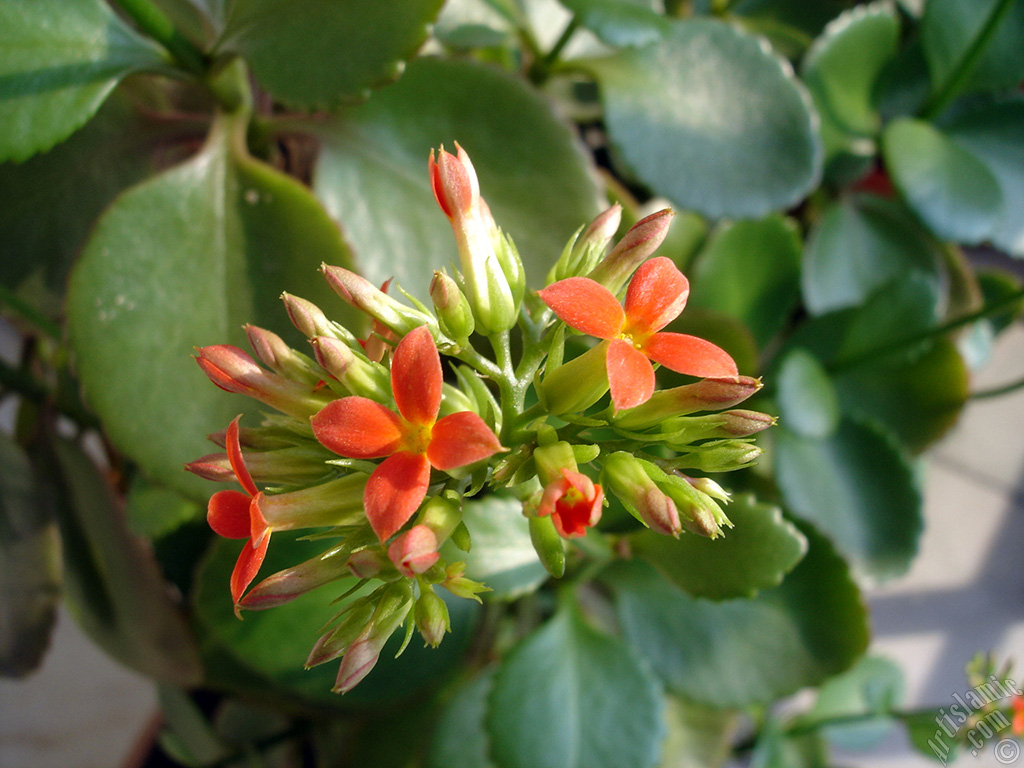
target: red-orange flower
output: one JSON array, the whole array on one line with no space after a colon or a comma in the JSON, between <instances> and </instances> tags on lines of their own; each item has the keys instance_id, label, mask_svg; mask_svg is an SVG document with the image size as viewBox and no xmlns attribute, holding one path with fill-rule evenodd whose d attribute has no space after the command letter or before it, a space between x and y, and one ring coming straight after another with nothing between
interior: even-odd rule
<instances>
[{"instance_id":1,"label":"red-orange flower","mask_svg":"<svg viewBox=\"0 0 1024 768\"><path fill-rule=\"evenodd\" d=\"M629 285L623 307L607 288L590 278L574 277L556 282L538 293L559 318L573 328L607 341L606 367L612 400L616 410L637 406L647 401L654 392L655 378L651 360L677 372L700 377L728 377L738 375L736 364L724 350L705 340L685 334L660 331L681 313L688 297L688 281L669 258L659 257L649 260L639 267Z\"/></svg>"},{"instance_id":2,"label":"red-orange flower","mask_svg":"<svg viewBox=\"0 0 1024 768\"><path fill-rule=\"evenodd\" d=\"M457 412L438 419L443 381L439 353L427 326L421 326L408 333L398 344L391 360L391 383L398 413L368 398L353 396L333 401L313 417L312 424L315 436L325 447L342 456L358 459L386 458L369 477L364 494L364 505L368 520L381 541L385 541L406 523L426 496L431 467L444 471L464 466L486 458L503 449L497 437L476 413Z\"/></svg>"},{"instance_id":3,"label":"red-orange flower","mask_svg":"<svg viewBox=\"0 0 1024 768\"><path fill-rule=\"evenodd\" d=\"M216 493L209 499L207 519L210 526L217 534L227 538L247 540L237 561L230 580L231 593L236 606L244 591L256 576L265 557L270 542L270 529L258 506L262 495L255 485L243 459L239 438L238 416L232 421L226 432L226 448L230 464L237 480L246 493L227 489Z\"/></svg>"},{"instance_id":4,"label":"red-orange flower","mask_svg":"<svg viewBox=\"0 0 1024 768\"><path fill-rule=\"evenodd\" d=\"M596 524L600 519L602 511L603 492L601 486L592 482L589 477L578 472L563 468L561 472L561 477L548 484L544 490L537 514L541 517L551 515L556 529L563 538L574 538L583 536L588 528Z\"/></svg>"}]
</instances>

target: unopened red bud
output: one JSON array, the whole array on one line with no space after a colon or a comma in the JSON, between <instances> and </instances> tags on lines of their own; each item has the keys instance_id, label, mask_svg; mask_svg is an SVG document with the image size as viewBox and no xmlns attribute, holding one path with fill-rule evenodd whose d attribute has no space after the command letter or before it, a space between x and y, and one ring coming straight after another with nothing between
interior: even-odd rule
<instances>
[{"instance_id":1,"label":"unopened red bud","mask_svg":"<svg viewBox=\"0 0 1024 768\"><path fill-rule=\"evenodd\" d=\"M664 240L667 235L674 213L671 209L664 209L642 219L629 230L612 250L587 276L606 287L613 293L618 293L636 269L654 253Z\"/></svg>"},{"instance_id":2,"label":"unopened red bud","mask_svg":"<svg viewBox=\"0 0 1024 768\"><path fill-rule=\"evenodd\" d=\"M423 573L438 561L439 557L437 537L431 529L424 525L415 525L410 529L400 534L388 548L388 555L391 561L402 575L411 578Z\"/></svg>"},{"instance_id":3,"label":"unopened red bud","mask_svg":"<svg viewBox=\"0 0 1024 768\"><path fill-rule=\"evenodd\" d=\"M479 195L479 186L475 171L467 153L456 142L457 156L445 151L443 147L438 151L436 160L432 149L428 164L431 185L437 202L449 219L453 219L470 214Z\"/></svg>"},{"instance_id":4,"label":"unopened red bud","mask_svg":"<svg viewBox=\"0 0 1024 768\"><path fill-rule=\"evenodd\" d=\"M759 379L746 376L719 378L706 378L692 384L655 392L648 401L639 406L618 412L614 419L615 425L630 430L643 429L660 424L669 418L704 411L716 411L734 406L747 399L761 389L762 385Z\"/></svg>"}]
</instances>

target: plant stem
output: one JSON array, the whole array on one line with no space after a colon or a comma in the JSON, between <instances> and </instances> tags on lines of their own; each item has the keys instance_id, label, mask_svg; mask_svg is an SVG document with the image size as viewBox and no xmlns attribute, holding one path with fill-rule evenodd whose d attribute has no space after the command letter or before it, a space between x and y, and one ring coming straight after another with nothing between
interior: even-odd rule
<instances>
[{"instance_id":1,"label":"plant stem","mask_svg":"<svg viewBox=\"0 0 1024 768\"><path fill-rule=\"evenodd\" d=\"M970 399L983 399L1001 396L1024 388L1024 377L1013 382L995 387L974 392L970 395Z\"/></svg>"},{"instance_id":2,"label":"plant stem","mask_svg":"<svg viewBox=\"0 0 1024 768\"><path fill-rule=\"evenodd\" d=\"M1002 298L973 312L924 331L883 344L846 358L840 358L825 367L832 374L855 367L870 361L916 345L922 342L939 338L955 330L999 312L1024 298L1024 289L1020 289Z\"/></svg>"},{"instance_id":3,"label":"plant stem","mask_svg":"<svg viewBox=\"0 0 1024 768\"><path fill-rule=\"evenodd\" d=\"M945 79L921 109L921 116L926 119L932 119L939 115L959 93L976 67L981 56L987 48L999 25L1013 4L1013 0L997 0L984 23L964 53Z\"/></svg>"},{"instance_id":4,"label":"plant stem","mask_svg":"<svg viewBox=\"0 0 1024 768\"><path fill-rule=\"evenodd\" d=\"M61 334L61 329L41 312L20 298L14 293L0 284L0 305L7 305L19 315L51 338L60 340Z\"/></svg>"},{"instance_id":5,"label":"plant stem","mask_svg":"<svg viewBox=\"0 0 1024 768\"><path fill-rule=\"evenodd\" d=\"M561 54L580 25L578 18L574 15L552 48L544 55L538 57L530 68L529 74L530 80L536 84L543 83L549 76L553 68L557 66Z\"/></svg>"},{"instance_id":6,"label":"plant stem","mask_svg":"<svg viewBox=\"0 0 1024 768\"><path fill-rule=\"evenodd\" d=\"M82 407L80 403L62 396L58 393L51 392L49 388L25 371L0 361L0 385L10 391L18 394L35 403L42 404L48 402L52 402L59 412L69 417L84 427L98 427L99 423L96 418Z\"/></svg>"},{"instance_id":7,"label":"plant stem","mask_svg":"<svg viewBox=\"0 0 1024 768\"><path fill-rule=\"evenodd\" d=\"M142 31L163 46L177 61L180 65L193 74L201 77L205 75L207 70L207 59L200 49L187 38L160 9L149 0L117 0L117 3L126 14L131 17Z\"/></svg>"}]
</instances>

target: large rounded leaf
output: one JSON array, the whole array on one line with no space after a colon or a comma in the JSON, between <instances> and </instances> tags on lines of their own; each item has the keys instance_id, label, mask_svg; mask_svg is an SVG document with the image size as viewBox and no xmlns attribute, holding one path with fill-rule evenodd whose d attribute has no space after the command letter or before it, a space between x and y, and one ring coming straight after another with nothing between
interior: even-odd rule
<instances>
[{"instance_id":1,"label":"large rounded leaf","mask_svg":"<svg viewBox=\"0 0 1024 768\"><path fill-rule=\"evenodd\" d=\"M232 0L225 11L225 27L216 51L240 53L249 63L256 77L274 96L287 103L305 107L322 107L365 98L370 88L392 80L401 74L404 60L414 54L426 38L430 24L440 10L443 0L391 0L384 11L378 3L365 0Z\"/></svg>"},{"instance_id":2,"label":"large rounded leaf","mask_svg":"<svg viewBox=\"0 0 1024 768\"><path fill-rule=\"evenodd\" d=\"M654 677L625 644L588 626L575 608L566 608L524 641L503 662L495 676L487 718L492 758L500 768L621 768L625 766L651 766L657 762L663 736L663 698Z\"/></svg>"},{"instance_id":3,"label":"large rounded leaf","mask_svg":"<svg viewBox=\"0 0 1024 768\"><path fill-rule=\"evenodd\" d=\"M222 343L245 344L241 326L248 321L298 339L278 298L283 290L314 300L342 322L353 315L329 289L316 271L321 262L348 264L348 256L336 226L303 186L241 153L230 134L231 124L219 124L207 146L197 157L126 192L103 214L72 277L68 306L71 339L86 396L116 445L162 483L198 499L210 494L209 483L182 471L182 465L209 451L205 435L223 428L239 411L256 412L255 404L244 397L226 394L210 383L190 357L194 347Z\"/></svg>"},{"instance_id":4,"label":"large rounded leaf","mask_svg":"<svg viewBox=\"0 0 1024 768\"><path fill-rule=\"evenodd\" d=\"M661 578L649 565L638 561L617 564L601 576L615 594L617 612L624 632L630 643L644 654L669 690L689 700L718 708L767 703L847 669L866 649L868 638L866 610L844 562L819 534L803 529L811 545L807 555L777 588L760 592L756 598L716 602L688 596Z\"/></svg>"},{"instance_id":5,"label":"large rounded leaf","mask_svg":"<svg viewBox=\"0 0 1024 768\"><path fill-rule=\"evenodd\" d=\"M70 3L65 0L0 0L0 160L22 160L63 140L90 118L121 79L136 71L166 65L166 58L159 47L137 35L117 17L109 5L101 0L79 0Z\"/></svg>"},{"instance_id":6,"label":"large rounded leaf","mask_svg":"<svg viewBox=\"0 0 1024 768\"><path fill-rule=\"evenodd\" d=\"M891 438L876 428L845 419L831 436L817 439L799 435L783 427L773 430L776 479L788 508L824 531L859 572L877 578L898 576L908 569L917 550L923 524L921 492L912 468L904 454Z\"/></svg>"},{"instance_id":7,"label":"large rounded leaf","mask_svg":"<svg viewBox=\"0 0 1024 768\"><path fill-rule=\"evenodd\" d=\"M465 503L463 519L472 535L472 547L468 553L453 551L451 560L465 560L467 577L485 584L492 590L487 597L511 599L536 589L548 576L536 553L531 541L528 522L522 511L522 503L511 497L489 496L480 500L470 500Z\"/></svg>"},{"instance_id":8,"label":"large rounded leaf","mask_svg":"<svg viewBox=\"0 0 1024 768\"><path fill-rule=\"evenodd\" d=\"M695 210L709 216L757 217L795 204L815 186L820 173L821 149L810 99L793 77L789 65L757 40L727 25L705 19L674 23L661 42L620 52L609 58L590 62L602 89L609 135L625 162L645 184L683 208Z\"/></svg>"},{"instance_id":9,"label":"large rounded leaf","mask_svg":"<svg viewBox=\"0 0 1024 768\"><path fill-rule=\"evenodd\" d=\"M331 213L341 222L364 275L376 283L394 276L404 288L426 300L431 273L458 259L451 227L431 193L427 165L430 150L444 145L453 152L456 141L468 151L480 179L480 188L498 224L513 237L526 266L527 278L534 284L543 279L573 232L597 213L597 191L586 162L569 129L555 118L547 104L519 81L490 69L462 62L421 59L414 62L400 82L375 94L365 105L345 113L322 129L323 147L314 178L315 191Z\"/></svg>"},{"instance_id":10,"label":"large rounded leaf","mask_svg":"<svg viewBox=\"0 0 1024 768\"><path fill-rule=\"evenodd\" d=\"M758 503L749 493L736 499L727 506L727 513L734 526L721 538L714 540L686 533L676 539L645 530L630 538L633 554L651 563L673 584L693 596L721 599L752 596L760 590L778 586L805 554L807 547L806 539L793 524L783 519L780 508Z\"/></svg>"}]
</instances>

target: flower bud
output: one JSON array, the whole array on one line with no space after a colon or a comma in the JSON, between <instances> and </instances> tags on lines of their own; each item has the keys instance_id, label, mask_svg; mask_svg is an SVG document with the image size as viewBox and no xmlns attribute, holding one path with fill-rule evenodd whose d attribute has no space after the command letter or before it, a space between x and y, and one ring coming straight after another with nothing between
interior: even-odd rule
<instances>
[{"instance_id":1,"label":"flower bud","mask_svg":"<svg viewBox=\"0 0 1024 768\"><path fill-rule=\"evenodd\" d=\"M613 293L617 294L626 283L634 271L657 250L667 235L670 224L675 214L671 209L664 209L642 219L629 230L612 250L587 276L606 287Z\"/></svg>"},{"instance_id":2,"label":"flower bud","mask_svg":"<svg viewBox=\"0 0 1024 768\"><path fill-rule=\"evenodd\" d=\"M208 377L219 387L227 391L246 395L289 415L305 420L325 406L330 400L328 396L314 390L312 386L300 383L270 372L261 367L245 351L230 345L216 345L196 349L196 360Z\"/></svg>"},{"instance_id":3,"label":"flower bud","mask_svg":"<svg viewBox=\"0 0 1024 768\"><path fill-rule=\"evenodd\" d=\"M371 548L367 547L351 554L345 564L352 576L359 579L368 579L378 576L386 566L390 566L390 560L376 547Z\"/></svg>"},{"instance_id":4,"label":"flower bud","mask_svg":"<svg viewBox=\"0 0 1024 768\"><path fill-rule=\"evenodd\" d=\"M560 578L564 575L566 562L563 538L556 529L552 516L542 517L529 516L528 518L531 541L540 561L549 574L556 578Z\"/></svg>"},{"instance_id":5,"label":"flower bud","mask_svg":"<svg viewBox=\"0 0 1024 768\"><path fill-rule=\"evenodd\" d=\"M600 400L609 389L606 366L607 342L602 342L577 357L547 373L541 384L539 394L541 400L551 414L557 415L582 412Z\"/></svg>"},{"instance_id":6,"label":"flower bud","mask_svg":"<svg viewBox=\"0 0 1024 768\"><path fill-rule=\"evenodd\" d=\"M340 657L357 638L366 631L374 613L376 598L375 593L366 597L357 599L349 608L338 625L317 639L304 665L307 669Z\"/></svg>"},{"instance_id":7,"label":"flower bud","mask_svg":"<svg viewBox=\"0 0 1024 768\"><path fill-rule=\"evenodd\" d=\"M256 505L271 530L286 530L343 525L353 525L365 522L363 496L368 475L361 473L354 473L321 484L284 493L272 494L260 493L256 498Z\"/></svg>"},{"instance_id":8,"label":"flower bud","mask_svg":"<svg viewBox=\"0 0 1024 768\"><path fill-rule=\"evenodd\" d=\"M731 495L717 483L708 477L692 478L684 476L685 478L693 487L712 498L727 504L731 501Z\"/></svg>"},{"instance_id":9,"label":"flower bud","mask_svg":"<svg viewBox=\"0 0 1024 768\"><path fill-rule=\"evenodd\" d=\"M244 328L251 346L259 360L277 373L289 378L314 385L320 381L320 377L309 358L288 346L278 335L268 330L247 324Z\"/></svg>"},{"instance_id":10,"label":"flower bud","mask_svg":"<svg viewBox=\"0 0 1024 768\"><path fill-rule=\"evenodd\" d=\"M761 389L762 385L759 379L745 376L719 378L706 378L694 383L654 393L648 401L636 407L619 411L613 421L616 426L631 430L642 429L661 424L667 419L676 416L686 415L700 411L715 411L733 406L745 400Z\"/></svg>"},{"instance_id":11,"label":"flower bud","mask_svg":"<svg viewBox=\"0 0 1024 768\"><path fill-rule=\"evenodd\" d=\"M286 310L294 326L304 335L308 338L323 336L329 337L343 341L351 346L358 346L358 342L353 334L343 326L328 319L319 307L307 300L287 293L282 293L281 298L285 305Z\"/></svg>"},{"instance_id":12,"label":"flower bud","mask_svg":"<svg viewBox=\"0 0 1024 768\"><path fill-rule=\"evenodd\" d=\"M609 492L615 495L632 515L652 530L660 534L678 537L682 529L682 525L679 512L673 500L658 488L639 459L625 452L615 452L604 460L602 479Z\"/></svg>"},{"instance_id":13,"label":"flower bud","mask_svg":"<svg viewBox=\"0 0 1024 768\"><path fill-rule=\"evenodd\" d=\"M252 610L263 610L284 604L318 587L348 575L349 570L346 563L347 550L343 547L336 547L302 563L280 571L263 580L249 591L239 602L240 607Z\"/></svg>"},{"instance_id":14,"label":"flower bud","mask_svg":"<svg viewBox=\"0 0 1024 768\"><path fill-rule=\"evenodd\" d=\"M462 521L462 511L460 506L454 502L442 496L434 496L427 500L417 517L416 526L423 525L433 532L438 545L447 540Z\"/></svg>"},{"instance_id":15,"label":"flower bud","mask_svg":"<svg viewBox=\"0 0 1024 768\"><path fill-rule=\"evenodd\" d=\"M244 462L251 476L257 483L275 485L300 485L323 478L331 469L322 462L326 458L321 450L296 447L260 451L243 451ZM206 479L221 482L235 481L235 475L226 452L206 455L184 466L186 470Z\"/></svg>"},{"instance_id":16,"label":"flower bud","mask_svg":"<svg viewBox=\"0 0 1024 768\"><path fill-rule=\"evenodd\" d=\"M676 460L676 467L696 469L704 472L713 473L732 471L743 468L758 458L763 450L749 441L738 439L734 440L721 440L690 447L688 452Z\"/></svg>"},{"instance_id":17,"label":"flower bud","mask_svg":"<svg viewBox=\"0 0 1024 768\"><path fill-rule=\"evenodd\" d=\"M402 575L412 578L430 568L439 558L437 537L431 529L424 525L415 525L410 529L398 535L388 549L388 557Z\"/></svg>"},{"instance_id":18,"label":"flower bud","mask_svg":"<svg viewBox=\"0 0 1024 768\"><path fill-rule=\"evenodd\" d=\"M474 332L475 324L472 312L468 301L453 278L441 271L435 271L430 285L429 292L437 313L441 329L461 346L466 346L470 335Z\"/></svg>"},{"instance_id":19,"label":"flower bud","mask_svg":"<svg viewBox=\"0 0 1024 768\"><path fill-rule=\"evenodd\" d=\"M690 532L710 538L716 538L722 534L721 525L731 527L731 523L714 500L693 486L686 477L673 473L667 473L646 461L644 467L659 489L672 499L678 509L683 527Z\"/></svg>"},{"instance_id":20,"label":"flower bud","mask_svg":"<svg viewBox=\"0 0 1024 768\"><path fill-rule=\"evenodd\" d=\"M491 591L490 588L481 583L466 578L464 574L465 568L465 563L452 563L445 570L445 577L439 583L454 595L458 597L475 600L482 603L479 593Z\"/></svg>"},{"instance_id":21,"label":"flower bud","mask_svg":"<svg viewBox=\"0 0 1024 768\"><path fill-rule=\"evenodd\" d=\"M407 306L391 297L364 278L344 268L323 264L321 270L329 285L341 298L354 307L364 312L397 334L403 336L419 326L427 325L436 341L438 334L437 321L427 313Z\"/></svg>"},{"instance_id":22,"label":"flower bud","mask_svg":"<svg viewBox=\"0 0 1024 768\"><path fill-rule=\"evenodd\" d=\"M320 336L312 339L311 343L316 361L350 393L383 403L389 401L392 391L388 372L382 365L371 361L341 341L328 337Z\"/></svg>"},{"instance_id":23,"label":"flower bud","mask_svg":"<svg viewBox=\"0 0 1024 768\"><path fill-rule=\"evenodd\" d=\"M374 667L385 644L390 637L404 622L413 604L412 590L409 582L403 578L384 587L370 622L345 651L333 691L344 693L355 687Z\"/></svg>"},{"instance_id":24,"label":"flower bud","mask_svg":"<svg viewBox=\"0 0 1024 768\"><path fill-rule=\"evenodd\" d=\"M614 204L596 217L584 231L578 231L565 247L561 256L547 276L547 284L571 277L587 275L596 267L609 243L618 229L621 219L622 209L619 204Z\"/></svg>"},{"instance_id":25,"label":"flower bud","mask_svg":"<svg viewBox=\"0 0 1024 768\"><path fill-rule=\"evenodd\" d=\"M445 601L434 592L432 588L427 588L422 591L415 604L414 611L414 618L415 624L425 642L433 647L437 647L450 629L450 615Z\"/></svg>"}]
</instances>

